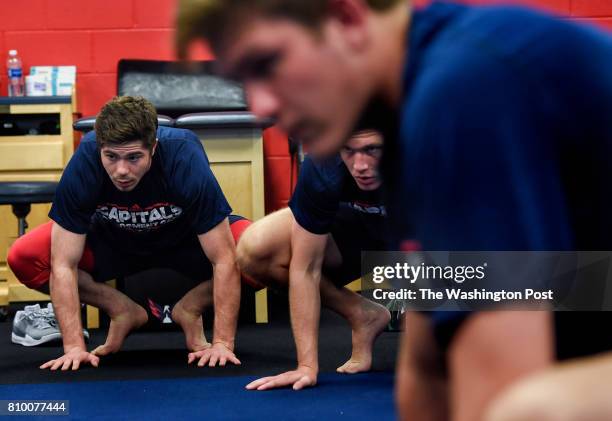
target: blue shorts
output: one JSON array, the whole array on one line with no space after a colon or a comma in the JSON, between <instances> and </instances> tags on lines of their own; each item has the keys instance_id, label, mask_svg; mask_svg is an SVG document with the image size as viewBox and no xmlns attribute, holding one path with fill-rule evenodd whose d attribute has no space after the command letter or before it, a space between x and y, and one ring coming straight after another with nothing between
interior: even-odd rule
<instances>
[{"instance_id":1,"label":"blue shorts","mask_svg":"<svg viewBox=\"0 0 612 421\"><path fill-rule=\"evenodd\" d=\"M389 250L387 231L387 218L374 214L369 214L352 209L348 205L342 204L334 220L330 233L338 248L342 258L342 265L336 268L324 267L323 272L336 286L343 286L361 277L362 273L362 262L361 255L362 251L382 251Z\"/></svg>"}]
</instances>

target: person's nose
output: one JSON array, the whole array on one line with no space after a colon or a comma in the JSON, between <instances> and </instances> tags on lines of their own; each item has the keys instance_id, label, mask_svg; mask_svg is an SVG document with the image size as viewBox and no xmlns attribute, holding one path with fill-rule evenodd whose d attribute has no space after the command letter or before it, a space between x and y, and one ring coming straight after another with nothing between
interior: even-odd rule
<instances>
[{"instance_id":1,"label":"person's nose","mask_svg":"<svg viewBox=\"0 0 612 421\"><path fill-rule=\"evenodd\" d=\"M364 153L358 151L355 155L353 164L353 168L358 172L364 172L368 170L369 169L369 165L367 157Z\"/></svg>"},{"instance_id":2,"label":"person's nose","mask_svg":"<svg viewBox=\"0 0 612 421\"><path fill-rule=\"evenodd\" d=\"M123 177L129 174L130 173L129 166L127 162L127 161L120 159L117 163L115 169L115 173L117 177Z\"/></svg>"},{"instance_id":3,"label":"person's nose","mask_svg":"<svg viewBox=\"0 0 612 421\"><path fill-rule=\"evenodd\" d=\"M280 110L280 100L268 84L259 82L252 82L245 85L245 90L250 109L257 118L272 118L276 119Z\"/></svg>"}]
</instances>

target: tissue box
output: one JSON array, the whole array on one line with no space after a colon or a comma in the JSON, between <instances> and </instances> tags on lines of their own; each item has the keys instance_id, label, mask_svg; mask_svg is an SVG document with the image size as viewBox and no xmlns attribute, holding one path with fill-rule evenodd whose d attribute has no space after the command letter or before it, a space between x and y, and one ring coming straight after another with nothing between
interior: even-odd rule
<instances>
[{"instance_id":1,"label":"tissue box","mask_svg":"<svg viewBox=\"0 0 612 421\"><path fill-rule=\"evenodd\" d=\"M68 96L72 95L72 91L76 81L76 66L32 66L30 70L30 75L35 76L46 77L48 85L47 95L62 96Z\"/></svg>"},{"instance_id":2,"label":"tissue box","mask_svg":"<svg viewBox=\"0 0 612 421\"><path fill-rule=\"evenodd\" d=\"M48 96L52 95L52 91L50 79L45 75L29 75L25 77L26 96Z\"/></svg>"}]
</instances>

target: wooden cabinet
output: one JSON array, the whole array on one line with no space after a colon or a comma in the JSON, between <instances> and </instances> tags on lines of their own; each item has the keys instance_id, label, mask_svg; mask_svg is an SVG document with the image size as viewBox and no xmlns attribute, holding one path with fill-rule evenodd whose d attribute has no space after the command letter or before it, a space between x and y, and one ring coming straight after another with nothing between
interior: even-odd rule
<instances>
[{"instance_id":1,"label":"wooden cabinet","mask_svg":"<svg viewBox=\"0 0 612 421\"><path fill-rule=\"evenodd\" d=\"M263 144L261 128L209 129L192 129L202 141L210 162L211 168L235 214L243 216L254 221L265 216L264 197ZM257 323L267 323L268 319L267 294L267 288L257 292L255 296L255 318Z\"/></svg>"},{"instance_id":2,"label":"wooden cabinet","mask_svg":"<svg viewBox=\"0 0 612 421\"><path fill-rule=\"evenodd\" d=\"M236 129L232 130L212 129L195 129L194 131L201 140L208 156L213 172L219 183L235 214L239 214L252 220L256 220L264 217L263 155L263 149L262 134L260 129Z\"/></svg>"},{"instance_id":3,"label":"wooden cabinet","mask_svg":"<svg viewBox=\"0 0 612 421\"><path fill-rule=\"evenodd\" d=\"M2 122L0 129L0 181L56 181L60 179L63 170L73 153L73 135L72 122L74 106L73 97L24 97L16 98L0 97L0 118ZM12 213L10 206L0 206L0 305L6 305L10 301L31 301L48 299L48 296L29 289L19 283L6 265L7 251L17 235L17 220ZM32 206L32 210L27 219L30 229L48 221L47 215L51 204L37 204ZM28 123L39 120L43 123L33 125Z\"/></svg>"}]
</instances>

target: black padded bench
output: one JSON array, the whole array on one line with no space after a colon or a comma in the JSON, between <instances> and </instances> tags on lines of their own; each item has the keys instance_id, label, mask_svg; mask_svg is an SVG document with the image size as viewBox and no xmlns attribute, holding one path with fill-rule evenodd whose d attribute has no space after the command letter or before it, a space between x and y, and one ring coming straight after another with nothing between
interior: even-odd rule
<instances>
[{"instance_id":1,"label":"black padded bench","mask_svg":"<svg viewBox=\"0 0 612 421\"><path fill-rule=\"evenodd\" d=\"M77 131L85 133L90 131L94 129L95 121L97 116L87 116L89 117L84 117L77 120L73 123L73 128ZM170 127L174 125L174 120L168 116L162 115L158 115L158 125Z\"/></svg>"}]
</instances>

